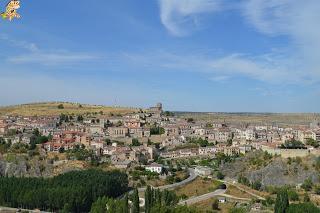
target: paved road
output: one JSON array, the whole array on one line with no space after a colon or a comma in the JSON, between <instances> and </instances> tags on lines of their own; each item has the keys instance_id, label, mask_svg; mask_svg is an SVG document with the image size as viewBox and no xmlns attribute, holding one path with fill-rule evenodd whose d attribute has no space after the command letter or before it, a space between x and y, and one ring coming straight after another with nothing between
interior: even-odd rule
<instances>
[{"instance_id":1,"label":"paved road","mask_svg":"<svg viewBox=\"0 0 320 213\"><path fill-rule=\"evenodd\" d=\"M154 187L154 189L158 189L162 190L167 189L173 189L184 185L196 179L198 175L196 174L194 169L190 168L188 169L189 173L189 177L186 179L180 182L168 185L161 186L157 187ZM142 187L144 188L138 188L139 193L140 192L144 192L146 189L146 187Z\"/></svg>"},{"instance_id":2,"label":"paved road","mask_svg":"<svg viewBox=\"0 0 320 213\"><path fill-rule=\"evenodd\" d=\"M186 200L181 201L177 204L180 205L190 205L194 204L198 202L204 201L217 196L221 196L229 198L236 200L243 201L251 201L251 199L247 198L236 197L231 195L225 194L226 190L220 189L217 190L213 192L202 195L195 197L190 198Z\"/></svg>"},{"instance_id":3,"label":"paved road","mask_svg":"<svg viewBox=\"0 0 320 213\"><path fill-rule=\"evenodd\" d=\"M210 199L211 198L219 195L223 195L226 191L226 189L218 189L213 192L212 192L195 197L190 198L186 200L181 201L177 204L180 205L191 205L198 202Z\"/></svg>"},{"instance_id":4,"label":"paved road","mask_svg":"<svg viewBox=\"0 0 320 213\"><path fill-rule=\"evenodd\" d=\"M226 190L227 189L218 189L213 192L190 198L186 200L181 201L177 204L182 205L192 205L192 204L206 200L207 200L216 196L222 196L242 201L249 201L252 199L246 198L236 197L231 195L225 194ZM261 200L265 200L266 199L245 189L233 183L235 181L233 180L228 180L230 181L225 180L221 180L221 182L225 183L227 185L232 185L239 189L240 190L245 192Z\"/></svg>"}]
</instances>

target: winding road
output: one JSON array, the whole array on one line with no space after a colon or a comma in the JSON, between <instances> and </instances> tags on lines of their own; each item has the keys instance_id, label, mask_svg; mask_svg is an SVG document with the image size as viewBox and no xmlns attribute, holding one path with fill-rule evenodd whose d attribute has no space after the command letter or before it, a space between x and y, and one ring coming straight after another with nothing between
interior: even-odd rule
<instances>
[{"instance_id":1,"label":"winding road","mask_svg":"<svg viewBox=\"0 0 320 213\"><path fill-rule=\"evenodd\" d=\"M196 179L198 175L196 174L194 169L190 168L188 169L189 173L189 177L186 179L180 182L172 184L156 187L152 187L155 189L159 189L161 190L168 189L173 189L184 185L190 182L191 182ZM143 188L138 188L139 193L140 192L144 192L146 189L146 187L141 187Z\"/></svg>"},{"instance_id":2,"label":"winding road","mask_svg":"<svg viewBox=\"0 0 320 213\"><path fill-rule=\"evenodd\" d=\"M252 199L246 198L237 197L227 194L225 194L227 190L225 189L218 189L214 191L209 193L187 199L179 202L178 205L191 205L199 202L204 201L209 199L220 195L221 196L226 197L237 200L244 201L249 201ZM220 180L227 185L231 185L234 186L240 190L245 192L261 200L265 200L265 198L251 192L237 185L232 182L224 180Z\"/></svg>"}]
</instances>

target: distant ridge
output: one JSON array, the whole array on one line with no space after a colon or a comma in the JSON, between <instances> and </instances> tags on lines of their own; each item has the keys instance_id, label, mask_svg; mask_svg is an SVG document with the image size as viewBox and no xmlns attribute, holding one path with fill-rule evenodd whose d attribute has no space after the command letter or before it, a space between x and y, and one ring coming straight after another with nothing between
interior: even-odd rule
<instances>
[{"instance_id":1,"label":"distant ridge","mask_svg":"<svg viewBox=\"0 0 320 213\"><path fill-rule=\"evenodd\" d=\"M175 112L175 114L181 117L186 118L192 117L197 120L210 121L223 123L222 122L237 124L235 123L242 124L258 124L265 125L265 124L269 125L273 124L274 125L284 124L293 125L293 124L300 125L308 125L315 120L320 120L320 113L271 113L265 112L267 113L251 112Z\"/></svg>"},{"instance_id":2,"label":"distant ridge","mask_svg":"<svg viewBox=\"0 0 320 213\"><path fill-rule=\"evenodd\" d=\"M125 107L112 106L96 105L77 103L70 102L54 101L48 102L40 102L20 104L18 105L4 106L0 107L0 116L9 115L34 116L42 116L46 115L51 116L59 115L63 113L66 114L82 114L99 113L104 115L115 114L122 114L134 112L139 110L135 108Z\"/></svg>"}]
</instances>

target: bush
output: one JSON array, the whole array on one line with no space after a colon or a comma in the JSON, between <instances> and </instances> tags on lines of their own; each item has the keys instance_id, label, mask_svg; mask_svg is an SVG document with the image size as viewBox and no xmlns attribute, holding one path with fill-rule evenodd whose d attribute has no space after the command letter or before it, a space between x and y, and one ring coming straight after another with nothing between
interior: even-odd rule
<instances>
[{"instance_id":1,"label":"bush","mask_svg":"<svg viewBox=\"0 0 320 213\"><path fill-rule=\"evenodd\" d=\"M297 192L295 190L291 189L292 190L288 190L288 197L290 201L299 201L299 196Z\"/></svg>"},{"instance_id":2,"label":"bush","mask_svg":"<svg viewBox=\"0 0 320 213\"><path fill-rule=\"evenodd\" d=\"M250 186L250 181L245 177L241 175L238 177L238 183L240 183L247 186Z\"/></svg>"},{"instance_id":3,"label":"bush","mask_svg":"<svg viewBox=\"0 0 320 213\"><path fill-rule=\"evenodd\" d=\"M63 104L59 104L58 107L58 109L64 109L64 105Z\"/></svg>"},{"instance_id":4,"label":"bush","mask_svg":"<svg viewBox=\"0 0 320 213\"><path fill-rule=\"evenodd\" d=\"M301 203L297 204L291 204L286 211L286 213L307 213L305 212L312 213L319 213L320 211L320 209L313 204L311 203Z\"/></svg>"},{"instance_id":5,"label":"bush","mask_svg":"<svg viewBox=\"0 0 320 213\"><path fill-rule=\"evenodd\" d=\"M287 141L283 144L281 144L280 148L283 149L305 149L305 145L300 141L294 140L291 140Z\"/></svg>"},{"instance_id":6,"label":"bush","mask_svg":"<svg viewBox=\"0 0 320 213\"><path fill-rule=\"evenodd\" d=\"M219 210L219 201L216 199L214 199L212 205L212 209L215 210Z\"/></svg>"},{"instance_id":7,"label":"bush","mask_svg":"<svg viewBox=\"0 0 320 213\"><path fill-rule=\"evenodd\" d=\"M252 184L252 188L256 190L260 190L262 186L261 182L257 180L258 181L253 182Z\"/></svg>"},{"instance_id":8,"label":"bush","mask_svg":"<svg viewBox=\"0 0 320 213\"><path fill-rule=\"evenodd\" d=\"M310 198L307 192L306 194L305 192L303 201L306 202L310 202Z\"/></svg>"},{"instance_id":9,"label":"bush","mask_svg":"<svg viewBox=\"0 0 320 213\"><path fill-rule=\"evenodd\" d=\"M140 146L141 145L138 139L134 138L132 140L132 146Z\"/></svg>"},{"instance_id":10,"label":"bush","mask_svg":"<svg viewBox=\"0 0 320 213\"><path fill-rule=\"evenodd\" d=\"M316 185L318 186L315 186L315 193L318 195L320 195L320 185Z\"/></svg>"},{"instance_id":11,"label":"bush","mask_svg":"<svg viewBox=\"0 0 320 213\"><path fill-rule=\"evenodd\" d=\"M286 212L286 208L287 209L289 205L288 194L286 189L280 189L277 194L277 195L274 211L276 213L282 213Z\"/></svg>"},{"instance_id":12,"label":"bush","mask_svg":"<svg viewBox=\"0 0 320 213\"><path fill-rule=\"evenodd\" d=\"M308 180L307 178L301 186L301 188L302 188L306 191L310 191L312 189L313 185L313 183L311 179L309 177Z\"/></svg>"},{"instance_id":13,"label":"bush","mask_svg":"<svg viewBox=\"0 0 320 213\"><path fill-rule=\"evenodd\" d=\"M223 174L219 171L217 173L217 178L220 180L224 179L225 175Z\"/></svg>"}]
</instances>

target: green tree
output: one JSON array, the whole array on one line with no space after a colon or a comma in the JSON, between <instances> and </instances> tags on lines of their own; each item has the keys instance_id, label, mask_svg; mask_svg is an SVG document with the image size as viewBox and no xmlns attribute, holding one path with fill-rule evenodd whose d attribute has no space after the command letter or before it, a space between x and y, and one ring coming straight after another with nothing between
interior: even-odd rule
<instances>
[{"instance_id":1,"label":"green tree","mask_svg":"<svg viewBox=\"0 0 320 213\"><path fill-rule=\"evenodd\" d=\"M316 140L309 138L308 138L306 142L306 144L314 147L317 148L319 147L319 142L316 141Z\"/></svg>"},{"instance_id":2,"label":"green tree","mask_svg":"<svg viewBox=\"0 0 320 213\"><path fill-rule=\"evenodd\" d=\"M252 184L252 188L256 190L260 190L262 186L261 182L258 180L254 181Z\"/></svg>"},{"instance_id":3,"label":"green tree","mask_svg":"<svg viewBox=\"0 0 320 213\"><path fill-rule=\"evenodd\" d=\"M220 180L224 179L225 175L221 173L223 172L219 171L217 173L217 178Z\"/></svg>"},{"instance_id":4,"label":"green tree","mask_svg":"<svg viewBox=\"0 0 320 213\"><path fill-rule=\"evenodd\" d=\"M320 195L320 185L316 185L315 188L315 193L318 195Z\"/></svg>"},{"instance_id":5,"label":"green tree","mask_svg":"<svg viewBox=\"0 0 320 213\"><path fill-rule=\"evenodd\" d=\"M152 206L152 191L150 186L148 185L145 192L145 211L146 213L150 213Z\"/></svg>"},{"instance_id":6,"label":"green tree","mask_svg":"<svg viewBox=\"0 0 320 213\"><path fill-rule=\"evenodd\" d=\"M216 199L214 199L212 205L212 209L215 210L219 210L219 201Z\"/></svg>"},{"instance_id":7,"label":"green tree","mask_svg":"<svg viewBox=\"0 0 320 213\"><path fill-rule=\"evenodd\" d=\"M134 138L132 140L132 146L140 146L141 145L138 139Z\"/></svg>"},{"instance_id":8,"label":"green tree","mask_svg":"<svg viewBox=\"0 0 320 213\"><path fill-rule=\"evenodd\" d=\"M65 203L63 209L62 208L62 213L68 213L72 211L72 207L69 203Z\"/></svg>"},{"instance_id":9,"label":"green tree","mask_svg":"<svg viewBox=\"0 0 320 213\"><path fill-rule=\"evenodd\" d=\"M250 182L247 178L242 175L241 174L238 178L238 183L240 183L247 186L250 186Z\"/></svg>"},{"instance_id":10,"label":"green tree","mask_svg":"<svg viewBox=\"0 0 320 213\"><path fill-rule=\"evenodd\" d=\"M78 123L79 122L83 122L84 119L82 115L78 115L77 118Z\"/></svg>"},{"instance_id":11,"label":"green tree","mask_svg":"<svg viewBox=\"0 0 320 213\"><path fill-rule=\"evenodd\" d=\"M286 213L320 213L320 209L313 204L311 203L300 203L298 204L290 204L290 205L286 211Z\"/></svg>"},{"instance_id":12,"label":"green tree","mask_svg":"<svg viewBox=\"0 0 320 213\"><path fill-rule=\"evenodd\" d=\"M276 213L285 213L287 208L288 208L289 205L288 194L286 189L280 189L277 194L277 195L274 211Z\"/></svg>"},{"instance_id":13,"label":"green tree","mask_svg":"<svg viewBox=\"0 0 320 213\"><path fill-rule=\"evenodd\" d=\"M136 190L135 188L133 193L132 200L132 213L138 213L140 212L140 208L139 204L140 204L139 200L139 196L137 188Z\"/></svg>"},{"instance_id":14,"label":"green tree","mask_svg":"<svg viewBox=\"0 0 320 213\"><path fill-rule=\"evenodd\" d=\"M64 109L64 105L63 104L59 104L58 107L58 109Z\"/></svg>"},{"instance_id":15,"label":"green tree","mask_svg":"<svg viewBox=\"0 0 320 213\"><path fill-rule=\"evenodd\" d=\"M308 194L309 193L304 193L304 196L303 201L306 202L310 202L310 198Z\"/></svg>"},{"instance_id":16,"label":"green tree","mask_svg":"<svg viewBox=\"0 0 320 213\"><path fill-rule=\"evenodd\" d=\"M89 212L94 213L104 213L106 212L106 208L108 199L105 197L100 197L92 204L91 209L91 211Z\"/></svg>"},{"instance_id":17,"label":"green tree","mask_svg":"<svg viewBox=\"0 0 320 213\"><path fill-rule=\"evenodd\" d=\"M288 191L288 197L290 201L299 201L299 195L298 194L295 190L291 189L289 190Z\"/></svg>"},{"instance_id":18,"label":"green tree","mask_svg":"<svg viewBox=\"0 0 320 213\"><path fill-rule=\"evenodd\" d=\"M310 191L311 190L313 186L313 182L312 182L311 178L307 178L301 186L301 188L302 188L306 191Z\"/></svg>"},{"instance_id":19,"label":"green tree","mask_svg":"<svg viewBox=\"0 0 320 213\"><path fill-rule=\"evenodd\" d=\"M102 197L117 198L128 190L128 182L127 175L118 171L106 172L98 170L87 170L85 171L73 171L56 176L52 178L48 178L14 177L0 177L0 204L5 204L8 206L17 208L22 207L30 209L38 208L42 210L47 210L55 212L89 212L91 208L93 212L105 212L106 200ZM95 201L94 206L92 203Z\"/></svg>"},{"instance_id":20,"label":"green tree","mask_svg":"<svg viewBox=\"0 0 320 213\"><path fill-rule=\"evenodd\" d=\"M301 141L293 140L288 140L290 141L285 141L285 143L283 144L281 144L280 148L285 149L304 149L305 147L305 146Z\"/></svg>"},{"instance_id":21,"label":"green tree","mask_svg":"<svg viewBox=\"0 0 320 213\"><path fill-rule=\"evenodd\" d=\"M194 121L194 119L192 118L187 118L187 122L189 123L193 123Z\"/></svg>"},{"instance_id":22,"label":"green tree","mask_svg":"<svg viewBox=\"0 0 320 213\"><path fill-rule=\"evenodd\" d=\"M124 201L124 209L123 213L129 213L130 211L129 210L128 199L128 195L126 192L124 199L123 203Z\"/></svg>"}]
</instances>

